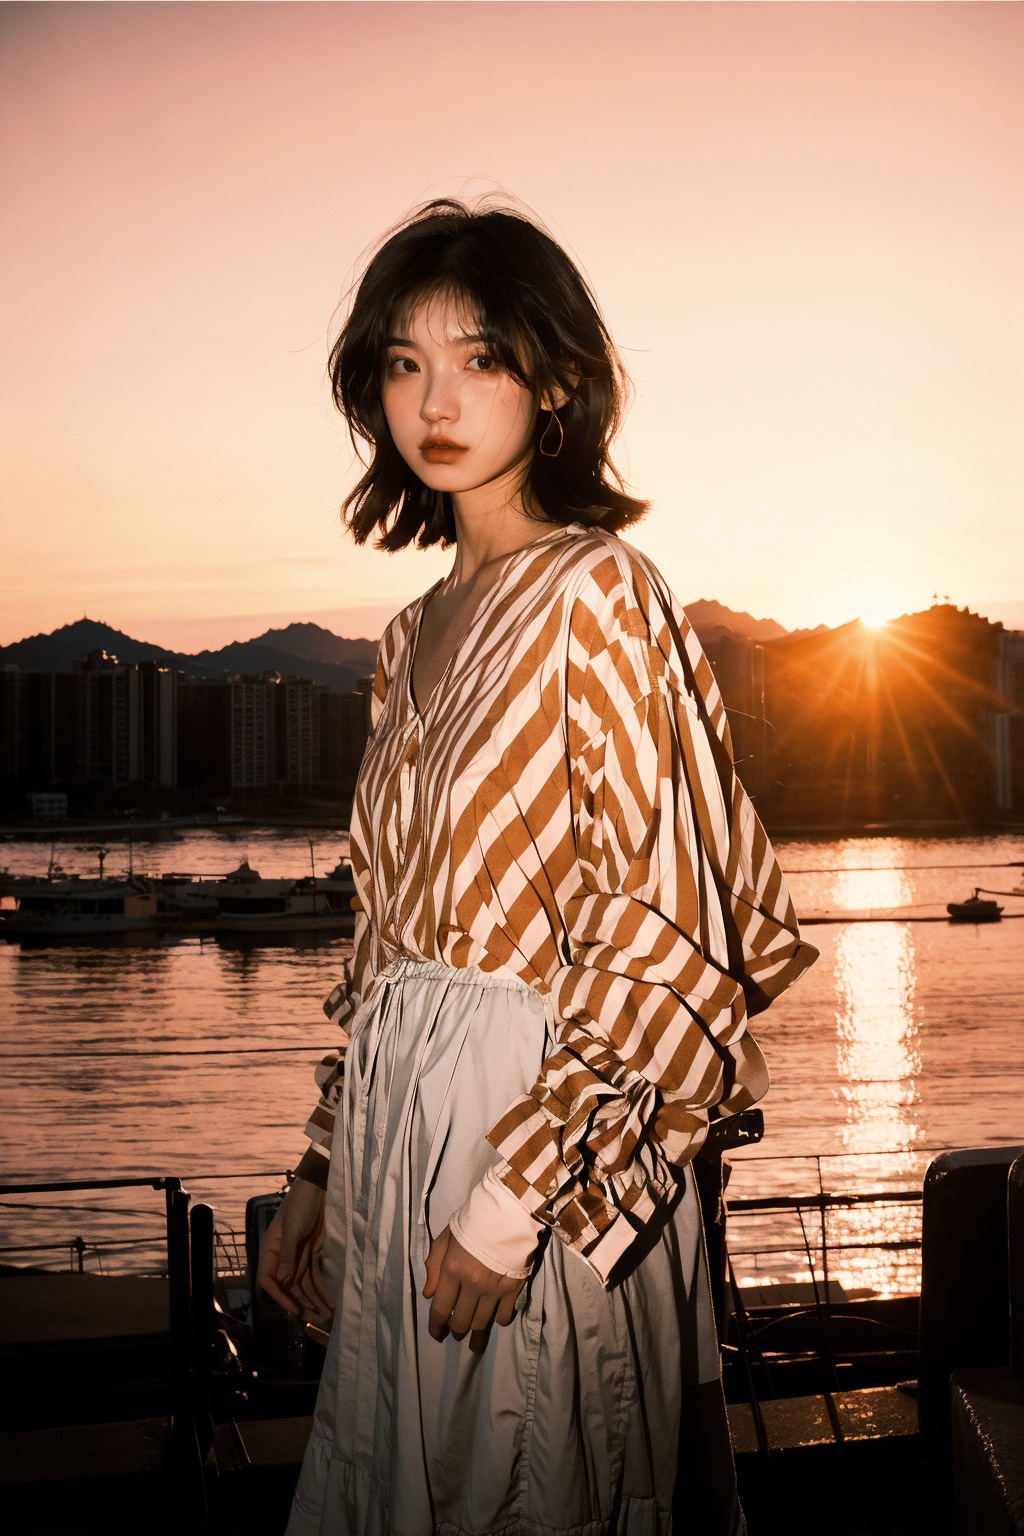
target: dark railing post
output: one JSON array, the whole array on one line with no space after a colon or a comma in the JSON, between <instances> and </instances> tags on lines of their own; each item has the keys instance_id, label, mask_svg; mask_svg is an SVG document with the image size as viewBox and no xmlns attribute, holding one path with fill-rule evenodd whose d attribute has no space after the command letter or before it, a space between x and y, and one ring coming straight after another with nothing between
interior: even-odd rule
<instances>
[{"instance_id":1,"label":"dark railing post","mask_svg":"<svg viewBox=\"0 0 1024 1536\"><path fill-rule=\"evenodd\" d=\"M692 1168L700 1203L710 1286L719 1346L724 1342L727 1327L726 1298L727 1253L726 1242L726 1207L724 1201L724 1168L721 1150L712 1142L710 1146L705 1146L693 1161Z\"/></svg>"},{"instance_id":2,"label":"dark railing post","mask_svg":"<svg viewBox=\"0 0 1024 1536\"><path fill-rule=\"evenodd\" d=\"M214 1210L209 1204L197 1204L192 1207L190 1220L191 1330L191 1350L194 1416L200 1452L204 1459L213 1438L211 1407L211 1390L215 1341L214 1284Z\"/></svg>"},{"instance_id":3,"label":"dark railing post","mask_svg":"<svg viewBox=\"0 0 1024 1536\"><path fill-rule=\"evenodd\" d=\"M711 1292L719 1344L724 1343L727 1326L726 1294L728 1265L727 1258L727 1203L724 1192L732 1169L723 1160L724 1151L758 1142L763 1135L764 1124L761 1110L751 1109L734 1116L717 1119L711 1123L707 1137L692 1165L693 1173L700 1202Z\"/></svg>"},{"instance_id":4,"label":"dark railing post","mask_svg":"<svg viewBox=\"0 0 1024 1536\"><path fill-rule=\"evenodd\" d=\"M189 1209L189 1196L177 1177L169 1177L158 1181L165 1189L167 1225L168 1278L171 1363L171 1397L173 1449L176 1473L175 1490L184 1529L190 1533L204 1531L206 1526L206 1506L202 1459L197 1434L193 1391Z\"/></svg>"},{"instance_id":5,"label":"dark railing post","mask_svg":"<svg viewBox=\"0 0 1024 1536\"><path fill-rule=\"evenodd\" d=\"M1008 1177L1008 1248L1010 1327L1010 1351L1011 1365L1016 1373L1024 1376L1024 1153L1012 1163Z\"/></svg>"}]
</instances>

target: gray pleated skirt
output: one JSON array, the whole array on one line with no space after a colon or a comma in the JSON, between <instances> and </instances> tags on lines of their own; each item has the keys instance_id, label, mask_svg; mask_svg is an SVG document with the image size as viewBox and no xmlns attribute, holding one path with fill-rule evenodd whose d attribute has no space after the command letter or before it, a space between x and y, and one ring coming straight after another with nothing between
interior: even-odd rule
<instances>
[{"instance_id":1,"label":"gray pleated skirt","mask_svg":"<svg viewBox=\"0 0 1024 1536\"><path fill-rule=\"evenodd\" d=\"M484 1137L513 1100L531 1089L550 1045L542 997L515 978L400 956L381 973L354 1018L326 1197L325 1279L337 1304L314 1420L285 1536L647 1536L677 1532L681 1397L688 1385L717 1380L719 1367L698 1200L688 1169L667 1217L640 1241L644 1254L618 1284L607 1290L583 1260L547 1231L524 1304L509 1327L494 1327L482 1355L451 1335L439 1344L427 1332L429 1304L422 1296L428 1246L497 1157Z\"/></svg>"}]
</instances>

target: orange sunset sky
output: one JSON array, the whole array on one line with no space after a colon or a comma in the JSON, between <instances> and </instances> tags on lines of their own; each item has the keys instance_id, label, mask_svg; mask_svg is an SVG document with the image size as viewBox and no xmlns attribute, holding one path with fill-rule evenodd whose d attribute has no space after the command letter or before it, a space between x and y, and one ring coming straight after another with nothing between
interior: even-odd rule
<instances>
[{"instance_id":1,"label":"orange sunset sky","mask_svg":"<svg viewBox=\"0 0 1024 1536\"><path fill-rule=\"evenodd\" d=\"M618 457L629 482L655 509L629 537L656 559L683 602L709 596L793 627L927 607L933 592L1024 628L1023 9L1019 4L522 3L6 4L2 9L2 643L88 615L142 637L193 651L300 617L366 636L450 567L451 553L358 550L340 529L336 507L353 478L353 454L328 402L324 371L331 324L361 254L406 209L433 195L507 189L536 211L587 271L632 374L636 392Z\"/></svg>"}]
</instances>

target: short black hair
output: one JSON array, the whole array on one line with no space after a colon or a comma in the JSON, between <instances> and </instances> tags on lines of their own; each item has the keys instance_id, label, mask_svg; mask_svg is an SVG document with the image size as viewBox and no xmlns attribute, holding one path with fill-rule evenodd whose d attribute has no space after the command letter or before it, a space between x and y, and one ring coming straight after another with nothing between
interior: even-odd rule
<instances>
[{"instance_id":1,"label":"short black hair","mask_svg":"<svg viewBox=\"0 0 1024 1536\"><path fill-rule=\"evenodd\" d=\"M387 233L358 282L348 317L331 349L329 367L333 396L358 450L360 440L372 449L367 469L341 508L344 520L359 544L379 529L378 546L387 550L454 543L456 530L450 494L430 489L406 464L394 444L386 421L381 395L388 338L398 317L420 301L442 294L471 309L499 364L531 393L537 405L556 390L568 397L556 412L562 435L557 456L536 451L546 431L546 447L556 440L549 411L541 409L523 487L524 509L539 519L561 523L577 521L615 531L641 518L649 504L627 494L608 454L621 422L628 379L585 278L558 243L515 207L479 205L475 210L455 199L437 199L423 205Z\"/></svg>"}]
</instances>

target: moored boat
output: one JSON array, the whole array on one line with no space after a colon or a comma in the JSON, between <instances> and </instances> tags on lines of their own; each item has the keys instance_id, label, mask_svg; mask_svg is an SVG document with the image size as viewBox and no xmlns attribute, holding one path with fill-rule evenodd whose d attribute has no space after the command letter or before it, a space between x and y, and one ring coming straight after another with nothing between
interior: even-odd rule
<instances>
[{"instance_id":1,"label":"moored boat","mask_svg":"<svg viewBox=\"0 0 1024 1536\"><path fill-rule=\"evenodd\" d=\"M951 902L947 904L947 911L951 921L966 923L993 922L1001 919L1004 910L995 900L981 897L980 888L976 888L972 896L960 902Z\"/></svg>"},{"instance_id":2,"label":"moored boat","mask_svg":"<svg viewBox=\"0 0 1024 1536\"><path fill-rule=\"evenodd\" d=\"M169 873L154 877L130 873L124 878L104 877L92 878L64 874L52 867L47 876L0 876L0 894L15 904L0 911L0 933L12 939L61 940L69 938L101 939L106 936L162 930L262 936L307 933L350 934L355 922L351 904L356 889L350 865L342 858L328 874L264 879L246 860L222 878Z\"/></svg>"},{"instance_id":3,"label":"moored boat","mask_svg":"<svg viewBox=\"0 0 1024 1536\"><path fill-rule=\"evenodd\" d=\"M171 888L175 899L185 907L191 902L212 902L216 906L211 925L217 933L267 935L306 932L350 933L355 921L350 901L356 892L350 865L343 858L327 876L264 878L245 861L222 880L201 880Z\"/></svg>"},{"instance_id":4,"label":"moored boat","mask_svg":"<svg viewBox=\"0 0 1024 1536\"><path fill-rule=\"evenodd\" d=\"M73 876L66 879L27 881L8 893L14 896L16 907L0 912L0 932L10 938L91 938L142 931L155 927L158 913L158 898L146 882L133 878L123 880L106 878L86 879Z\"/></svg>"}]
</instances>

